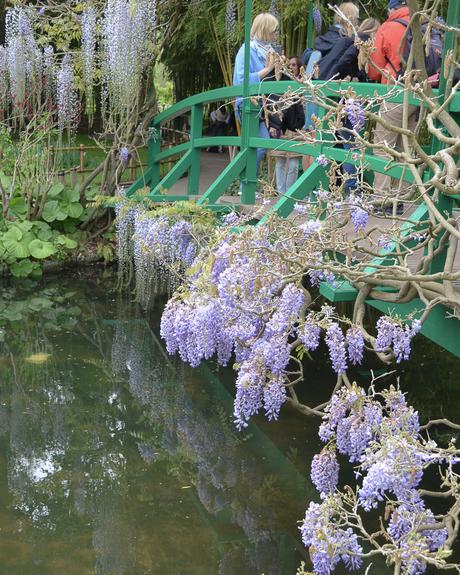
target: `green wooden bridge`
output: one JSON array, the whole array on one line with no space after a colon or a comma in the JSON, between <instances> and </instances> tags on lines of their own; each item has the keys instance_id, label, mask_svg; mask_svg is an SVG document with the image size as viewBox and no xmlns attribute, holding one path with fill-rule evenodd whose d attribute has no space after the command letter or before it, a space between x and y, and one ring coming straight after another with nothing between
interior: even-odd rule
<instances>
[{"instance_id":1,"label":"green wooden bridge","mask_svg":"<svg viewBox=\"0 0 460 575\"><path fill-rule=\"evenodd\" d=\"M304 90L303 84L283 81L249 85L249 47L252 0L246 0L245 15L245 79L243 85L220 88L195 95L175 104L155 117L152 123L148 146L148 166L144 174L125 192L128 197L136 198L136 192L147 187L150 191L145 195L139 196L139 200L146 198L154 202L170 202L195 199L198 204L212 210L223 210L219 200L234 181L240 180L242 185L241 206L256 204L257 173L256 168L257 148L283 150L314 157L315 161L276 203L266 211L261 223L274 214L287 218L298 201L307 198L322 184L328 188L327 170L315 160L319 155L338 162L356 163L350 151L334 147L334 141L302 142L258 137L259 109L251 101L251 97L272 94L284 94L289 90ZM218 102L233 102L238 96L243 98L241 136L206 137L203 133L203 106ZM422 333L460 358L460 323L445 306L438 304L431 312L423 326ZM211 146L234 147L240 150L203 194L199 195L201 151ZM379 84L333 82L326 85L319 81L314 81L321 89L324 96L336 100L350 88L364 99L387 94L388 86ZM162 139L162 126L174 119L189 114L190 133L188 141L165 149ZM368 152L361 159L369 171L383 173L413 183L413 175L401 165L388 166L388 161ZM393 312L403 316L425 308L424 302L417 298L407 303L390 303L370 298L365 302L385 313ZM355 301L358 291L345 280L333 287L325 282L320 287L321 294L332 302ZM411 237L419 222L427 218L429 211L426 203L421 203L402 226L401 232L402 238L407 237L407 248L416 243ZM451 216L460 201L460 195L439 195L435 205L441 213ZM448 6L447 25L455 28L460 20L460 0L450 0ZM460 119L460 93L456 93L444 107L458 123ZM367 272L372 273L374 265L391 265L392 261L388 256L394 250L395 246L382 250L381 256L370 263ZM445 57L451 50L456 51L455 31L449 30L444 35L443 71ZM441 71L439 88L434 91L439 102L446 102L447 80ZM184 175L188 175L186 195L173 194L168 192ZM442 272L447 248L442 255L433 259L428 273ZM404 100L403 90L392 86L392 95L386 101L400 103ZM179 157L167 175L161 176L160 166L163 161ZM436 153L442 147L438 139L432 141L430 153ZM312 18L310 13L308 40L312 43ZM424 105L411 94L410 103L419 106ZM430 177L428 171L423 177Z\"/></svg>"}]
</instances>

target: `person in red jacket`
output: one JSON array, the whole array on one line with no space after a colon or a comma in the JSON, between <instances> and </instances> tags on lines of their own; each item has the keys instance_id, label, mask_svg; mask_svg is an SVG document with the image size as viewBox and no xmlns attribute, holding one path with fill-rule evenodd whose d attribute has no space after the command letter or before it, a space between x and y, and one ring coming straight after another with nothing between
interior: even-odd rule
<instances>
[{"instance_id":1,"label":"person in red jacket","mask_svg":"<svg viewBox=\"0 0 460 575\"><path fill-rule=\"evenodd\" d=\"M371 80L386 84L393 84L401 68L401 58L403 39L407 29L405 25L396 20L403 20L410 22L409 9L406 5L405 0L388 0L388 19L381 25L376 34L374 44L375 49L368 67L368 75ZM385 143L388 147L400 150L402 149L402 141L400 135L385 128L378 123L374 133L374 143ZM397 127L402 127L403 117L403 104L385 103L381 107L379 114L384 120ZM374 189L383 196L382 205L388 205L384 198L393 195L391 189L399 186L399 181L380 173L375 173L374 184ZM418 107L410 105L408 112L408 130L415 131ZM374 149L374 155L388 158L384 151L380 149ZM402 213L403 205L398 203L398 213ZM401 183L401 190L408 186Z\"/></svg>"}]
</instances>

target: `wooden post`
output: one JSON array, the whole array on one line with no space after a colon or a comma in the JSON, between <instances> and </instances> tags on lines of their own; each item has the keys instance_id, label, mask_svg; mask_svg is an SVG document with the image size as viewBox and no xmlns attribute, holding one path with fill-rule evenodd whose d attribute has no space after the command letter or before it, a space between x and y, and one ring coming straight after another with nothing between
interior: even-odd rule
<instances>
[{"instance_id":1,"label":"wooden post","mask_svg":"<svg viewBox=\"0 0 460 575\"><path fill-rule=\"evenodd\" d=\"M84 145L82 144L81 143L79 148L80 152L80 163L79 170L80 174L82 174L84 170Z\"/></svg>"}]
</instances>

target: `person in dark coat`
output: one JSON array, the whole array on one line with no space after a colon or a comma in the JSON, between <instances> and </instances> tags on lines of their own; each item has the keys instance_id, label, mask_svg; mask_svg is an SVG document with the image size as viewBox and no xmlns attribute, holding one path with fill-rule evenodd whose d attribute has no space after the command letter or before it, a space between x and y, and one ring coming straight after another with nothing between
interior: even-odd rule
<instances>
[{"instance_id":1,"label":"person in dark coat","mask_svg":"<svg viewBox=\"0 0 460 575\"><path fill-rule=\"evenodd\" d=\"M307 48L302 55L301 60L303 65L307 67L311 56L315 52L320 52L322 59L326 56L335 45L338 40L344 37L351 36L354 28L350 26L350 22L356 27L358 23L359 9L353 2L344 2L337 7L346 19L345 20L337 13L334 14L334 23L325 33L316 37L314 44L314 48Z\"/></svg>"},{"instance_id":2,"label":"person in dark coat","mask_svg":"<svg viewBox=\"0 0 460 575\"><path fill-rule=\"evenodd\" d=\"M320 60L319 65L319 79L324 80L337 80L346 79L366 82L368 79L366 71L359 69L358 60L359 53L358 48L355 44L354 37L342 37L337 41L335 45L325 57ZM358 37L363 41L368 41L373 39L381 23L374 18L367 18L361 24L358 29ZM348 194L358 191L358 182L356 176L356 167L350 163L344 162L342 165L342 171L345 176L346 174L345 191ZM338 131L338 136L342 143L343 148L347 150L353 149L355 138L353 133L351 132L352 126L348 118L344 123L344 130Z\"/></svg>"},{"instance_id":3,"label":"person in dark coat","mask_svg":"<svg viewBox=\"0 0 460 575\"><path fill-rule=\"evenodd\" d=\"M355 44L354 37L345 36L338 39L335 44L325 57L322 58L319 63L319 74L318 79L323 80L351 78L355 78L359 81L364 82L369 81L365 70L360 70L358 66L358 48ZM374 18L368 18L363 21L358 30L358 36L361 41L366 42L373 38L380 24L380 22Z\"/></svg>"}]
</instances>

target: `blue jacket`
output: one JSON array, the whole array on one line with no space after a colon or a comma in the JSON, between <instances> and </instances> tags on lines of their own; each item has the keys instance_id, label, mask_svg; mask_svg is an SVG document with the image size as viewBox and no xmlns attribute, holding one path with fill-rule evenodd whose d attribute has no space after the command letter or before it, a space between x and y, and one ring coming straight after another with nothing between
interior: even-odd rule
<instances>
[{"instance_id":1,"label":"blue jacket","mask_svg":"<svg viewBox=\"0 0 460 575\"><path fill-rule=\"evenodd\" d=\"M262 59L255 49L250 49L249 81L252 84L259 83L260 79L258 73L261 70L266 67L266 61L265 57ZM244 78L244 43L240 48L236 56L235 61L233 79L233 85L239 85L243 84ZM236 105L238 107L243 98L236 98Z\"/></svg>"}]
</instances>

